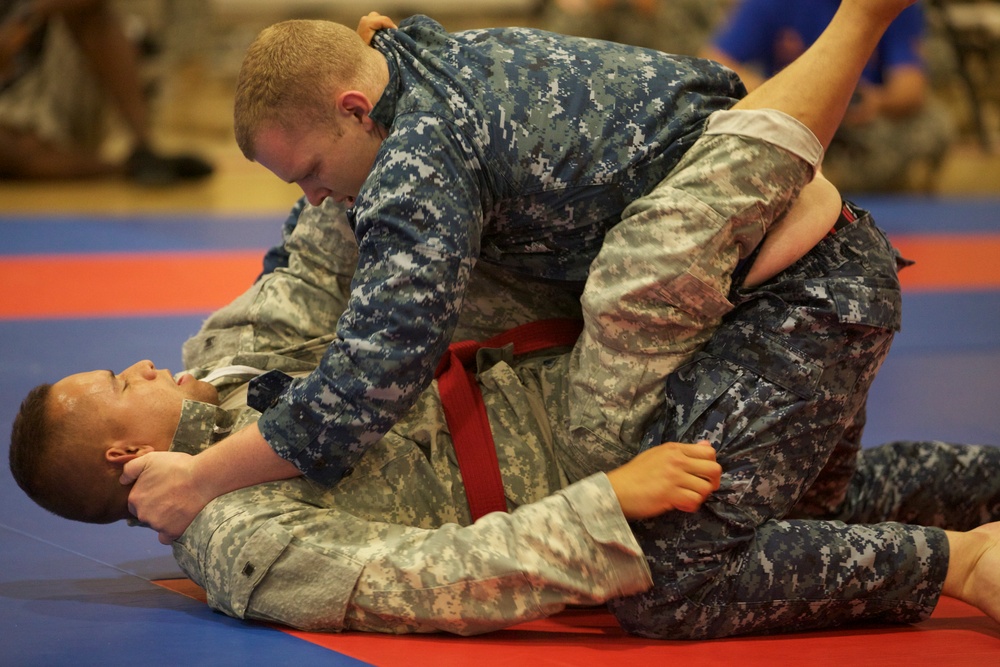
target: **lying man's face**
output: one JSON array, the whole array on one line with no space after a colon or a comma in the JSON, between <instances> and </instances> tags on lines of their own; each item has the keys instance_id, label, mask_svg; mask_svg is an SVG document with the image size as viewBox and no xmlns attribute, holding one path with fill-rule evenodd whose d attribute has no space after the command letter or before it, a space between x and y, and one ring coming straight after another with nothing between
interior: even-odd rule
<instances>
[{"instance_id":1,"label":"lying man's face","mask_svg":"<svg viewBox=\"0 0 1000 667\"><path fill-rule=\"evenodd\" d=\"M117 374L107 370L82 373L66 377L53 385L48 404L51 418L58 421L65 419L80 420L103 435L101 439L149 445L160 451L168 447L178 423L184 399L191 399L209 403L218 403L218 397L214 386L183 374L176 382L167 369L157 370L151 361L143 360Z\"/></svg>"},{"instance_id":2,"label":"lying man's face","mask_svg":"<svg viewBox=\"0 0 1000 667\"><path fill-rule=\"evenodd\" d=\"M151 361L142 361L117 374L111 371L93 371L69 376L50 386L41 385L30 392L15 420L11 445L11 469L19 484L39 504L61 516L75 520L104 523L129 517L127 501L129 488L120 484L121 470L128 461L150 452L168 450L179 422L185 399L218 404L218 394L213 386L184 373L176 382L168 370L156 370Z\"/></svg>"}]
</instances>

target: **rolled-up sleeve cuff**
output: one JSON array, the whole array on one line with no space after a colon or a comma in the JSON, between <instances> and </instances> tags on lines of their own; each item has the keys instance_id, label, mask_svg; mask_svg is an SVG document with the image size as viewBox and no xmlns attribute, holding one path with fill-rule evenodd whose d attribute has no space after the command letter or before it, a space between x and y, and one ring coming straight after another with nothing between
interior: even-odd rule
<instances>
[{"instance_id":1,"label":"rolled-up sleeve cuff","mask_svg":"<svg viewBox=\"0 0 1000 667\"><path fill-rule=\"evenodd\" d=\"M623 596L644 591L652 585L652 577L644 555L622 511L610 482L605 474L598 473L571 485L560 492L565 496L587 532L599 547L602 556L610 567L604 568L609 578L608 585L615 589L614 596Z\"/></svg>"},{"instance_id":2,"label":"rolled-up sleeve cuff","mask_svg":"<svg viewBox=\"0 0 1000 667\"><path fill-rule=\"evenodd\" d=\"M730 134L744 136L768 142L781 148L797 156L811 166L814 173L822 162L824 154L823 146L809 128L795 118L783 112L773 109L757 109L753 110L726 110L712 113L704 134Z\"/></svg>"},{"instance_id":3,"label":"rolled-up sleeve cuff","mask_svg":"<svg viewBox=\"0 0 1000 667\"><path fill-rule=\"evenodd\" d=\"M322 485L333 486L351 471L363 452L355 452L342 446L337 446L328 435L329 430L318 427L307 418L296 418L296 413L300 408L282 399L265 411L257 423L263 437L276 454L294 464L306 478ZM332 442L323 444L324 438Z\"/></svg>"}]
</instances>

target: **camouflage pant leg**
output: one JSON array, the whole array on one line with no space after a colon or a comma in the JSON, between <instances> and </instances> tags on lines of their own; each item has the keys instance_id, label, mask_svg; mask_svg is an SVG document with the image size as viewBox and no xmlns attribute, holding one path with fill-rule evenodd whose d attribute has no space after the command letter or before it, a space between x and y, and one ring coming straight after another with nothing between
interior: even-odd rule
<instances>
[{"instance_id":1,"label":"camouflage pant leg","mask_svg":"<svg viewBox=\"0 0 1000 667\"><path fill-rule=\"evenodd\" d=\"M756 290L738 293L736 308L705 348L666 381L666 406L645 440L646 447L667 440L690 442L705 438L715 444L724 473L721 487L695 514L673 513L632 525L653 571L654 586L649 592L610 603L622 626L637 634L666 638L703 638L824 627L862 620L913 622L929 614L941 590L948 559L946 539L942 531L891 524L848 526L837 522L785 521L784 516L819 475L861 407L900 321L900 294L892 248L867 215L823 241L800 262Z\"/></svg>"},{"instance_id":2,"label":"camouflage pant leg","mask_svg":"<svg viewBox=\"0 0 1000 667\"><path fill-rule=\"evenodd\" d=\"M727 298L735 265L758 245L770 223L782 214L804 184L810 180L820 152L814 137L799 124L778 112L722 112L713 115L706 130L673 171L651 193L628 206L621 221L606 235L601 252L592 264L582 299L585 326L571 361L569 405L571 432L580 446L578 471L569 470L572 478L619 465L634 454L650 414L662 398L660 387L663 379L702 345L732 306Z\"/></svg>"},{"instance_id":3,"label":"camouflage pant leg","mask_svg":"<svg viewBox=\"0 0 1000 667\"><path fill-rule=\"evenodd\" d=\"M842 435L831 451L823 468L815 480L800 496L795 506L785 518L819 518L828 519L839 518L836 514L844 505L858 469L859 454L862 448L861 440L866 418L866 407L864 403L847 425Z\"/></svg>"},{"instance_id":4,"label":"camouflage pant leg","mask_svg":"<svg viewBox=\"0 0 1000 667\"><path fill-rule=\"evenodd\" d=\"M935 441L925 442L900 441L865 449L857 456L857 470L851 481L841 505L825 517L851 523L871 523L891 521L965 531L1000 518L1000 446L959 445Z\"/></svg>"},{"instance_id":5,"label":"camouflage pant leg","mask_svg":"<svg viewBox=\"0 0 1000 667\"><path fill-rule=\"evenodd\" d=\"M771 634L837 628L859 623L917 623L928 619L937 603L948 568L949 550L946 534L940 529L893 523L850 525L834 521L772 520L741 536L712 537L711 547L728 555L712 562L685 563L685 591L656 583L652 592L613 601L608 605L629 633L659 639L712 639L755 634ZM689 533L687 543L694 547Z\"/></svg>"},{"instance_id":6,"label":"camouflage pant leg","mask_svg":"<svg viewBox=\"0 0 1000 667\"><path fill-rule=\"evenodd\" d=\"M861 434L866 420L863 407L847 428L817 479L803 494L787 518L839 520L848 523L874 523L892 521L964 531L991 521L1000 520L1000 475L994 474L1000 467L1000 446L963 445L933 441L924 442L902 441L861 449Z\"/></svg>"}]
</instances>

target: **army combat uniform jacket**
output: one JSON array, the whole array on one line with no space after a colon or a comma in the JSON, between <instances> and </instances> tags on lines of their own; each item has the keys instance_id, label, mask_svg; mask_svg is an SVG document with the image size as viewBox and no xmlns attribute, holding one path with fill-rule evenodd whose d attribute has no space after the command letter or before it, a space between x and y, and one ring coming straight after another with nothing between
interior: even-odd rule
<instances>
[{"instance_id":1,"label":"army combat uniform jacket","mask_svg":"<svg viewBox=\"0 0 1000 667\"><path fill-rule=\"evenodd\" d=\"M436 390L422 393L416 405L348 471L344 480L332 489L301 478L249 487L212 500L174 545L174 554L183 571L206 589L210 606L235 617L275 621L303 629L332 631L351 628L389 632L448 631L463 634L482 632L555 613L567 604L596 604L649 586L649 570L604 474L598 474L567 487L556 457L542 396L559 396L566 355L545 356L514 366L507 350L483 355L479 378L494 430L510 514L492 514L472 525L452 444ZM267 275L233 303L214 314L185 346L184 357L193 374L218 386L222 407L187 400L171 448L194 454L259 417L259 413L246 405L246 381L261 371L280 370L295 374L311 370L331 339L330 332L347 298L357 252L342 211L331 201L322 208L307 207L286 244L291 251L289 266ZM463 331L479 332L483 321L519 322L558 311L558 293L549 299L542 284L506 302L492 286L484 289Z\"/></svg>"}]
</instances>

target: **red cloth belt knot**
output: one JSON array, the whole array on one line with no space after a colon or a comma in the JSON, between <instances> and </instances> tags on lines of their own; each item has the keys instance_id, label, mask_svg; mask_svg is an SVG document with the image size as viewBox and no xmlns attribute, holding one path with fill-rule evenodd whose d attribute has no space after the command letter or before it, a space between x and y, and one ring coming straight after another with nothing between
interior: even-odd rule
<instances>
[{"instance_id":1,"label":"red cloth belt knot","mask_svg":"<svg viewBox=\"0 0 1000 667\"><path fill-rule=\"evenodd\" d=\"M473 521L488 513L496 511L507 512L507 504L494 441L483 399L473 371L466 368L474 363L477 351L483 348L501 348L513 343L513 354L520 355L561 346L573 346L582 330L582 321L573 319L552 319L527 324L511 329L483 342L463 341L452 344L441 360L436 371L439 392L463 481Z\"/></svg>"}]
</instances>

